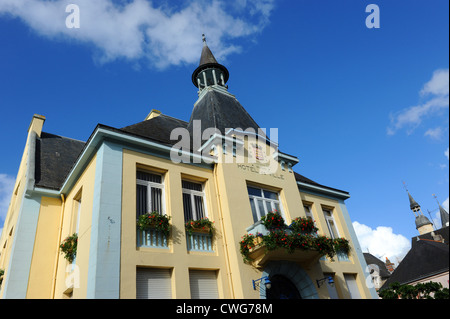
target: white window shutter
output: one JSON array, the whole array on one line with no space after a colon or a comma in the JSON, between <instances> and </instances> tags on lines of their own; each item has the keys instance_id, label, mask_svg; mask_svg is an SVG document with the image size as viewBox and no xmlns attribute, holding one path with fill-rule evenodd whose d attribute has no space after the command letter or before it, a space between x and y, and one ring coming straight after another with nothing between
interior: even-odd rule
<instances>
[{"instance_id":1,"label":"white window shutter","mask_svg":"<svg viewBox=\"0 0 450 319\"><path fill-rule=\"evenodd\" d=\"M216 271L213 271L189 270L191 298L194 299L218 299L219 297L218 292Z\"/></svg>"},{"instance_id":2,"label":"white window shutter","mask_svg":"<svg viewBox=\"0 0 450 319\"><path fill-rule=\"evenodd\" d=\"M360 296L359 290L357 284L355 275L351 274L344 274L344 278L346 282L348 288L349 294L350 292L351 299L361 299L361 294Z\"/></svg>"},{"instance_id":3,"label":"white window shutter","mask_svg":"<svg viewBox=\"0 0 450 319\"><path fill-rule=\"evenodd\" d=\"M138 267L136 275L136 299L172 299L171 269L140 268Z\"/></svg>"}]
</instances>

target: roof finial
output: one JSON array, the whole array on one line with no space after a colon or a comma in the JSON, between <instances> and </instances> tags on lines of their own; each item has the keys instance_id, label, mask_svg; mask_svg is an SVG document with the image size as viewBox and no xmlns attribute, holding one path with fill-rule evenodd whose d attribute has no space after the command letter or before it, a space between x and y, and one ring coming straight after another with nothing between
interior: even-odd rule
<instances>
[{"instance_id":1,"label":"roof finial","mask_svg":"<svg viewBox=\"0 0 450 319\"><path fill-rule=\"evenodd\" d=\"M204 46L208 45L206 43L206 39L205 34L202 34L202 38Z\"/></svg>"},{"instance_id":2,"label":"roof finial","mask_svg":"<svg viewBox=\"0 0 450 319\"><path fill-rule=\"evenodd\" d=\"M403 184L406 191L408 192L408 191L405 181L402 181Z\"/></svg>"},{"instance_id":3,"label":"roof finial","mask_svg":"<svg viewBox=\"0 0 450 319\"><path fill-rule=\"evenodd\" d=\"M439 206L440 204L438 200L436 195L434 194L431 195L435 198L435 199L438 204Z\"/></svg>"}]
</instances>

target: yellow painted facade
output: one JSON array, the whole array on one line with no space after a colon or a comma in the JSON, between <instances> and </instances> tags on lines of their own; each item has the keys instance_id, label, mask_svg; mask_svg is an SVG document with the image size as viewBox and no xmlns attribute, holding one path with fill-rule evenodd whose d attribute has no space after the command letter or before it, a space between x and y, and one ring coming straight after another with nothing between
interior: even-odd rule
<instances>
[{"instance_id":1,"label":"yellow painted facade","mask_svg":"<svg viewBox=\"0 0 450 319\"><path fill-rule=\"evenodd\" d=\"M350 274L355 276L361 298L372 298L370 290L365 283L364 264L358 255L359 245L355 246L339 200L311 192L300 191L293 172L278 165L277 170L271 174L259 174L255 169L255 163L226 163L225 157L210 169L191 164L174 163L169 159L147 154L124 147L122 153L122 181L120 249L120 298L136 299L136 271L140 268L171 269L172 298L190 299L189 270L210 270L216 273L219 298L260 298L260 292L253 289L252 280L262 277L264 265L250 265L245 263L239 251L239 244L248 227L254 223L246 186L254 186L278 192L283 216L288 226L295 217L306 217L303 205L309 205L320 235L330 236L322 209L332 210L339 234L353 243L349 261L340 261L336 259L307 260L282 252L273 253L268 261L287 260L295 262L307 273L317 290L317 297L323 299L330 298L325 284L317 288L316 280L332 274L338 298L351 298L343 275ZM41 195L39 212L26 293L26 298L87 298L88 275L91 241L92 211L95 190L96 162L97 158L94 154L67 194ZM168 249L137 247L136 212L136 173L138 169L164 175L164 203L172 225ZM185 222L183 213L182 180L204 183L205 204L208 218L214 222L216 230L213 241L213 252L193 252L187 250L187 235L184 229ZM1 241L1 267L7 271L16 217L20 204L21 186L25 181L25 161L18 173L18 188L13 195L12 203ZM73 266L59 252L59 245L63 239L75 232L79 235L77 255ZM74 277L77 284L72 285ZM25 147L24 159L27 151Z\"/></svg>"},{"instance_id":2,"label":"yellow painted facade","mask_svg":"<svg viewBox=\"0 0 450 319\"><path fill-rule=\"evenodd\" d=\"M43 144L50 137L42 133L45 117L35 115L31 123L25 148L0 242L0 268L5 270L0 288L0 298L32 298L61 299L110 298L133 299L138 297L140 272L167 269L170 297L176 299L191 299L194 293L192 279L197 274L214 274L212 280L218 298L245 299L267 298L267 292L255 287L253 281L266 276L273 279L282 278L292 284L302 298L323 299L376 298L375 290L366 286L367 268L344 202L349 197L348 193L297 178L291 167L299 161L289 155L277 153L276 146L264 143L258 148L249 137L233 137L243 150L227 148L222 140L206 142L211 149L211 156L204 154L201 162L178 163L171 158L171 148L165 144L127 131L99 125L77 155L71 159L71 168L58 188L45 186L34 180L35 170L44 164L35 162L36 143L49 148L52 154L60 155L51 145ZM240 242L244 236L259 227L249 199L248 186L276 194L281 215L288 226L296 217L308 217L304 207L308 207L318 229L318 234L331 237L328 215L332 216L335 234L349 241L352 249L348 258L323 258L316 252L296 250L292 255L281 249L266 253L261 249L253 252L253 262L245 263L240 251ZM156 174L162 178L160 198L165 214L170 217L171 230L167 241L160 245L141 245L140 240L160 237L155 233L143 233L136 228L138 191L137 172ZM194 182L202 185L203 206L206 217L214 223L215 232L207 249L190 249L195 238L186 232L183 182ZM59 245L74 232L78 235L76 259L71 263L62 256ZM159 111L153 110L142 123L146 125L166 117ZM229 99L231 95L217 86L205 89L198 100L213 90ZM319 280L330 276L335 280L334 288ZM198 80L197 84L200 89L203 82Z\"/></svg>"}]
</instances>

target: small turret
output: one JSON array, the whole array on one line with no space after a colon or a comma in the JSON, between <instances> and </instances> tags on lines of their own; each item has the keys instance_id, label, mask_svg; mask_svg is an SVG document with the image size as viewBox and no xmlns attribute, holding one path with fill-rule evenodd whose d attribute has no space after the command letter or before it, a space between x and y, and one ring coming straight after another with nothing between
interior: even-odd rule
<instances>
[{"instance_id":1,"label":"small turret","mask_svg":"<svg viewBox=\"0 0 450 319\"><path fill-rule=\"evenodd\" d=\"M416 202L409 192L405 185L405 188L408 194L410 204L410 208L413 212L416 218L415 219L416 228L419 232L420 236L421 235L432 232L434 229L433 230L433 225L427 217L423 215L420 205Z\"/></svg>"},{"instance_id":2,"label":"small turret","mask_svg":"<svg viewBox=\"0 0 450 319\"><path fill-rule=\"evenodd\" d=\"M229 73L226 67L218 63L211 51L207 45L205 36L203 33L203 47L202 51L199 65L197 69L193 72L192 77L192 81L195 86L199 88L199 94L204 89L211 86L214 86L222 88L226 90L228 89L227 82L229 77Z\"/></svg>"}]
</instances>

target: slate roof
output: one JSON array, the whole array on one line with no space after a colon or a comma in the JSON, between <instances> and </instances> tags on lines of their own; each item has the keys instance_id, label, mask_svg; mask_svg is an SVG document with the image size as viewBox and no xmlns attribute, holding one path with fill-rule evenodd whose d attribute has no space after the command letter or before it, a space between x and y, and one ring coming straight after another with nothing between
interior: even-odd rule
<instances>
[{"instance_id":1,"label":"slate roof","mask_svg":"<svg viewBox=\"0 0 450 319\"><path fill-rule=\"evenodd\" d=\"M418 241L415 244L404 258L381 288L382 289L388 288L391 283L398 282L401 284L408 284L449 270L449 248L448 244L430 240L424 239Z\"/></svg>"},{"instance_id":2,"label":"slate roof","mask_svg":"<svg viewBox=\"0 0 450 319\"><path fill-rule=\"evenodd\" d=\"M147 138L168 145L172 145L176 144L179 140L170 140L170 134L172 130L179 127L183 128L187 128L188 123L179 119L175 118L162 114L149 120L143 121L136 124L125 127L119 130L129 133Z\"/></svg>"},{"instance_id":3,"label":"slate roof","mask_svg":"<svg viewBox=\"0 0 450 319\"><path fill-rule=\"evenodd\" d=\"M239 128L244 130L248 128L251 128L258 132L259 126L238 101L235 97L225 94L210 90L195 106L192 112L190 120L187 128L191 133L193 129L193 120L200 120L201 122L202 131L207 128L217 128L224 136L227 128Z\"/></svg>"},{"instance_id":4,"label":"slate roof","mask_svg":"<svg viewBox=\"0 0 450 319\"><path fill-rule=\"evenodd\" d=\"M318 183L298 173L294 172L294 173L296 180L296 181L307 184L323 188L327 189L344 193L349 195L350 194L346 191L326 186Z\"/></svg>"},{"instance_id":5,"label":"slate roof","mask_svg":"<svg viewBox=\"0 0 450 319\"><path fill-rule=\"evenodd\" d=\"M385 263L376 257L369 253L363 253L365 260L368 266L369 265L374 264L378 266L379 272L380 277L383 279L389 278L391 275L391 273L387 270L386 265Z\"/></svg>"},{"instance_id":6,"label":"slate roof","mask_svg":"<svg viewBox=\"0 0 450 319\"><path fill-rule=\"evenodd\" d=\"M435 235L439 236L443 239L445 243L449 244L449 226L447 226L433 231ZM433 240L437 240L432 237L432 232L428 232L430 233L423 234L418 236L412 237L411 242L411 246L414 247L414 245L422 239Z\"/></svg>"},{"instance_id":7,"label":"slate roof","mask_svg":"<svg viewBox=\"0 0 450 319\"><path fill-rule=\"evenodd\" d=\"M59 189L63 184L66 177L82 150L85 144L84 142L48 133L42 132L41 137L37 137L36 143L35 162L35 186L51 189Z\"/></svg>"}]
</instances>

